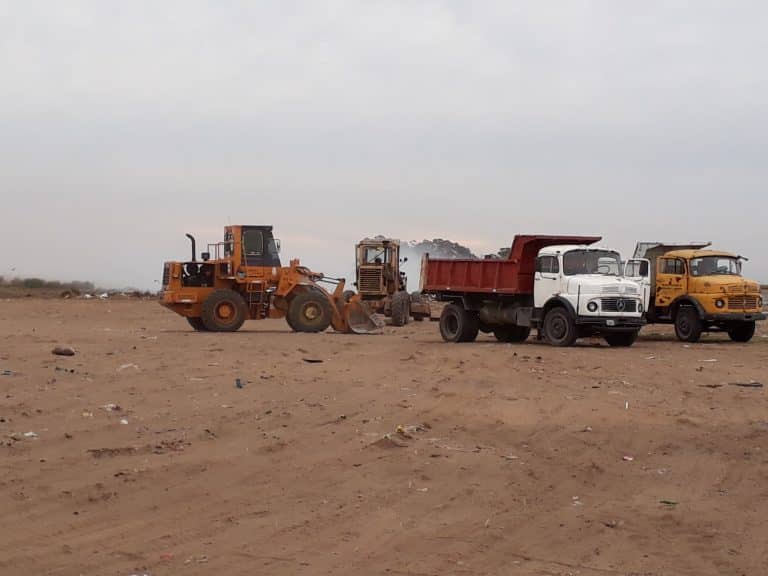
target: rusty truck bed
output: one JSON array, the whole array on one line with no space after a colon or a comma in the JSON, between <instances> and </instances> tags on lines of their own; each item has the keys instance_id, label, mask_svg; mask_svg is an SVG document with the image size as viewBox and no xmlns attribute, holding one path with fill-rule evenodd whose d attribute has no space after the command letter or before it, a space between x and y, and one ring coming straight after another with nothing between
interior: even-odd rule
<instances>
[{"instance_id":1,"label":"rusty truck bed","mask_svg":"<svg viewBox=\"0 0 768 576\"><path fill-rule=\"evenodd\" d=\"M425 255L422 262L421 281L422 292L435 294L448 293L464 293L510 295L533 293L536 255L543 247L555 245L593 244L602 238L597 236L519 235L515 235L509 255L506 259L433 259Z\"/></svg>"}]
</instances>

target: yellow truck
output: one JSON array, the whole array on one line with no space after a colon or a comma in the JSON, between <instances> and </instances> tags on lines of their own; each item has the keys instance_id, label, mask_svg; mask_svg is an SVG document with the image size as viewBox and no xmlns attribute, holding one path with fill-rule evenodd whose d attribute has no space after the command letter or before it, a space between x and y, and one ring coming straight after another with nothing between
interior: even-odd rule
<instances>
[{"instance_id":1,"label":"yellow truck","mask_svg":"<svg viewBox=\"0 0 768 576\"><path fill-rule=\"evenodd\" d=\"M744 257L722 251L707 249L711 243L669 244L653 242L639 242L632 257L625 264L625 276L641 284L647 323L661 323L674 324L677 338L682 341L697 342L704 331L725 331L734 342L748 342L754 335L756 321L765 319L760 286L757 282L743 278L741 274Z\"/></svg>"}]
</instances>

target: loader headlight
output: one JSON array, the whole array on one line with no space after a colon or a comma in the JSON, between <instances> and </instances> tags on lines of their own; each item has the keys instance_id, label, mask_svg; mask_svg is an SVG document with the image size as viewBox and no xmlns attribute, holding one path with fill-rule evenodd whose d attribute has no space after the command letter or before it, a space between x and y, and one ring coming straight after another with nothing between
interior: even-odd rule
<instances>
[{"instance_id":1,"label":"loader headlight","mask_svg":"<svg viewBox=\"0 0 768 576\"><path fill-rule=\"evenodd\" d=\"M717 299L715 302L715 306L718 308L723 308L725 305L725 301L721 299Z\"/></svg>"},{"instance_id":2,"label":"loader headlight","mask_svg":"<svg viewBox=\"0 0 768 576\"><path fill-rule=\"evenodd\" d=\"M589 312L596 312L598 308L598 304L596 302L592 301L587 304L587 308Z\"/></svg>"},{"instance_id":3,"label":"loader headlight","mask_svg":"<svg viewBox=\"0 0 768 576\"><path fill-rule=\"evenodd\" d=\"M763 304L763 300L762 297L758 297L757 302L757 306L760 308L762 308Z\"/></svg>"}]
</instances>

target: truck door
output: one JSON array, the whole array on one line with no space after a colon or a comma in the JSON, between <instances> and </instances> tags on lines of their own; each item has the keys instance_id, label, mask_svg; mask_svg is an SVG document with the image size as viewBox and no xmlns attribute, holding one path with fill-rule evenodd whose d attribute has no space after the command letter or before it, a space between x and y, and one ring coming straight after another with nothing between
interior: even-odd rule
<instances>
[{"instance_id":1,"label":"truck door","mask_svg":"<svg viewBox=\"0 0 768 576\"><path fill-rule=\"evenodd\" d=\"M644 310L648 311L649 309L651 291L651 277L650 260L641 258L633 258L626 261L624 272L624 276L628 279L639 283L641 287L641 293Z\"/></svg>"},{"instance_id":2,"label":"truck door","mask_svg":"<svg viewBox=\"0 0 768 576\"><path fill-rule=\"evenodd\" d=\"M546 255L537 257L536 264L536 270L534 278L534 306L538 308L543 307L546 302L553 296L560 292L560 270L558 258L552 255Z\"/></svg>"},{"instance_id":3,"label":"truck door","mask_svg":"<svg viewBox=\"0 0 768 576\"><path fill-rule=\"evenodd\" d=\"M659 258L657 262L656 292L655 305L659 307L668 307L677 298L687 293L686 263L683 259L677 258Z\"/></svg>"}]
</instances>

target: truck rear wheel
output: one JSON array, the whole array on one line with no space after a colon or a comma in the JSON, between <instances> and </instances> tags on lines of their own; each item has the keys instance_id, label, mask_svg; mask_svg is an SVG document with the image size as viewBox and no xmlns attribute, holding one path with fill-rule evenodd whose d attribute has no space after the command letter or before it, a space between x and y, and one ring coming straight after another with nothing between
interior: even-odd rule
<instances>
[{"instance_id":1,"label":"truck rear wheel","mask_svg":"<svg viewBox=\"0 0 768 576\"><path fill-rule=\"evenodd\" d=\"M520 326L506 325L498 327L493 330L494 335L498 341L512 343L524 342L530 334L530 327Z\"/></svg>"},{"instance_id":2,"label":"truck rear wheel","mask_svg":"<svg viewBox=\"0 0 768 576\"><path fill-rule=\"evenodd\" d=\"M233 332L238 330L244 322L248 313L247 307L241 295L230 289L219 289L210 294L202 304L201 319L204 326L207 330L219 332Z\"/></svg>"},{"instance_id":3,"label":"truck rear wheel","mask_svg":"<svg viewBox=\"0 0 768 576\"><path fill-rule=\"evenodd\" d=\"M556 307L549 310L544 319L544 336L547 342L553 346L566 347L574 344L578 336L576 326L571 314L563 307Z\"/></svg>"},{"instance_id":4,"label":"truck rear wheel","mask_svg":"<svg viewBox=\"0 0 768 576\"><path fill-rule=\"evenodd\" d=\"M731 340L737 342L749 342L755 334L755 322L744 322L729 329L728 333Z\"/></svg>"},{"instance_id":5,"label":"truck rear wheel","mask_svg":"<svg viewBox=\"0 0 768 576\"><path fill-rule=\"evenodd\" d=\"M410 298L407 292L403 291L398 291L392 296L391 309L391 313L392 325L397 326L403 326L408 323L410 316Z\"/></svg>"},{"instance_id":6,"label":"truck rear wheel","mask_svg":"<svg viewBox=\"0 0 768 576\"><path fill-rule=\"evenodd\" d=\"M441 336L445 341L457 343L460 342L470 342L475 340L479 331L479 320L476 313L467 310L462 307L455 304L448 304L443 310L439 321Z\"/></svg>"},{"instance_id":7,"label":"truck rear wheel","mask_svg":"<svg viewBox=\"0 0 768 576\"><path fill-rule=\"evenodd\" d=\"M605 341L612 347L628 347L633 345L637 338L639 331L608 333L604 335Z\"/></svg>"},{"instance_id":8,"label":"truck rear wheel","mask_svg":"<svg viewBox=\"0 0 768 576\"><path fill-rule=\"evenodd\" d=\"M688 342L698 342L700 338L703 328L701 320L696 309L691 306L682 306L678 311L675 320L675 332L678 340Z\"/></svg>"},{"instance_id":9,"label":"truck rear wheel","mask_svg":"<svg viewBox=\"0 0 768 576\"><path fill-rule=\"evenodd\" d=\"M187 320L190 326L196 331L208 331L203 322L202 318L198 317L187 317Z\"/></svg>"},{"instance_id":10,"label":"truck rear wheel","mask_svg":"<svg viewBox=\"0 0 768 576\"><path fill-rule=\"evenodd\" d=\"M332 320L333 312L330 303L323 293L317 290L309 290L298 294L291 299L287 316L287 321L289 325L294 331L301 332L321 332L327 329Z\"/></svg>"}]
</instances>

